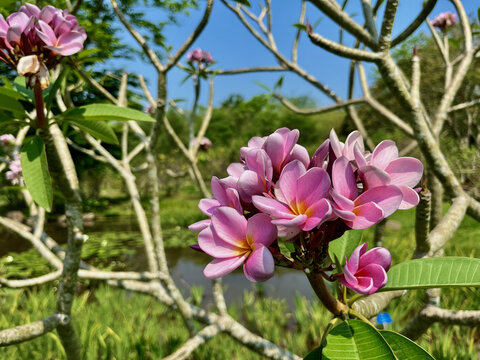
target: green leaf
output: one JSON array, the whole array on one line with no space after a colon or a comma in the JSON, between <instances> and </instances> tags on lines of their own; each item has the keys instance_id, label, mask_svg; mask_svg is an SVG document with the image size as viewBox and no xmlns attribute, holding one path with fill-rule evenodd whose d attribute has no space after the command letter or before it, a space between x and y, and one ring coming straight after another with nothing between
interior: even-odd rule
<instances>
[{"instance_id":1,"label":"green leaf","mask_svg":"<svg viewBox=\"0 0 480 360\"><path fill-rule=\"evenodd\" d=\"M398 359L421 360L434 360L434 358L429 354L421 347L414 342L402 335L392 331L380 330L380 332L383 337L389 345Z\"/></svg>"},{"instance_id":2,"label":"green leaf","mask_svg":"<svg viewBox=\"0 0 480 360\"><path fill-rule=\"evenodd\" d=\"M18 91L24 95L24 97L29 99L33 102L34 101L34 97L33 90L27 88L26 85L25 81L25 77L21 77L19 76L15 78L14 82L14 86Z\"/></svg>"},{"instance_id":3,"label":"green leaf","mask_svg":"<svg viewBox=\"0 0 480 360\"><path fill-rule=\"evenodd\" d=\"M307 31L307 28L305 24L298 23L294 23L296 24L293 24L293 26L300 30Z\"/></svg>"},{"instance_id":4,"label":"green leaf","mask_svg":"<svg viewBox=\"0 0 480 360\"><path fill-rule=\"evenodd\" d=\"M25 184L35 202L47 211L51 211L53 197L52 192L52 186L50 176L48 170L48 166L45 152L45 148L42 139L38 136L34 136L31 140L22 146L20 159L22 168L22 173Z\"/></svg>"},{"instance_id":5,"label":"green leaf","mask_svg":"<svg viewBox=\"0 0 480 360\"><path fill-rule=\"evenodd\" d=\"M15 116L22 119L26 117L25 111L21 103L15 99L6 95L2 93L0 93L0 110L4 110L10 112ZM8 89L3 89L6 90Z\"/></svg>"},{"instance_id":6,"label":"green leaf","mask_svg":"<svg viewBox=\"0 0 480 360\"><path fill-rule=\"evenodd\" d=\"M118 139L115 133L112 129L107 123L98 121L71 120L67 122L76 126L82 130L88 133L94 137L102 141L112 144L119 144Z\"/></svg>"},{"instance_id":7,"label":"green leaf","mask_svg":"<svg viewBox=\"0 0 480 360\"><path fill-rule=\"evenodd\" d=\"M251 5L249 0L235 0L236 2L248 7L252 6Z\"/></svg>"},{"instance_id":8,"label":"green leaf","mask_svg":"<svg viewBox=\"0 0 480 360\"><path fill-rule=\"evenodd\" d=\"M439 258L429 258L413 260L401 263L392 267L388 272L388 281L385 287L381 288L380 291L387 291L405 289L421 289L451 287L457 287L480 286L480 259L461 257L443 257Z\"/></svg>"},{"instance_id":9,"label":"green leaf","mask_svg":"<svg viewBox=\"0 0 480 360\"><path fill-rule=\"evenodd\" d=\"M17 100L21 100L28 101L29 99L23 94L19 92L12 88L6 86L0 88L0 94L4 95Z\"/></svg>"},{"instance_id":10,"label":"green leaf","mask_svg":"<svg viewBox=\"0 0 480 360\"><path fill-rule=\"evenodd\" d=\"M348 320L338 325L327 335L326 340L320 352L316 349L304 358L307 360L316 360L320 359L337 360L366 360L370 359L381 360L397 360L397 358L381 334L372 326L362 321L356 320Z\"/></svg>"},{"instance_id":11,"label":"green leaf","mask_svg":"<svg viewBox=\"0 0 480 360\"><path fill-rule=\"evenodd\" d=\"M150 122L156 121L148 115L140 111L108 104L93 104L89 105L73 108L57 116L68 121L74 120L95 121L108 121L112 120L119 121L126 121L130 120Z\"/></svg>"},{"instance_id":12,"label":"green leaf","mask_svg":"<svg viewBox=\"0 0 480 360\"><path fill-rule=\"evenodd\" d=\"M329 247L328 249L330 257L333 260L337 257L343 267L345 264L345 256L349 257L352 253L354 249L360 245L362 238L362 230L347 230L343 235L343 236L329 243Z\"/></svg>"},{"instance_id":13,"label":"green leaf","mask_svg":"<svg viewBox=\"0 0 480 360\"><path fill-rule=\"evenodd\" d=\"M255 84L261 87L269 92L272 90L266 85L260 82L256 81L254 81Z\"/></svg>"},{"instance_id":14,"label":"green leaf","mask_svg":"<svg viewBox=\"0 0 480 360\"><path fill-rule=\"evenodd\" d=\"M274 90L275 89L281 88L281 87L283 84L284 76L281 76L277 81L274 86Z\"/></svg>"}]
</instances>

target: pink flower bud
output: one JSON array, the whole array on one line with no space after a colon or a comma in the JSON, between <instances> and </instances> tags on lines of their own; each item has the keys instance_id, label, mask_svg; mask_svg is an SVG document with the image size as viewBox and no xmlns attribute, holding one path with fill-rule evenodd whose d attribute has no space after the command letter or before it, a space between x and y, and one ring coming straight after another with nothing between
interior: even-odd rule
<instances>
[{"instance_id":1,"label":"pink flower bud","mask_svg":"<svg viewBox=\"0 0 480 360\"><path fill-rule=\"evenodd\" d=\"M339 280L342 284L358 293L367 295L375 292L386 284L388 279L387 274L391 264L391 257L389 251L382 247L377 247L366 252L367 246L367 242L355 248L349 260L346 259L346 263L343 275Z\"/></svg>"},{"instance_id":2,"label":"pink flower bud","mask_svg":"<svg viewBox=\"0 0 480 360\"><path fill-rule=\"evenodd\" d=\"M444 31L445 31L446 28L451 27L455 24L457 20L456 18L456 14L447 11L440 14L435 18L432 21L432 25Z\"/></svg>"}]
</instances>

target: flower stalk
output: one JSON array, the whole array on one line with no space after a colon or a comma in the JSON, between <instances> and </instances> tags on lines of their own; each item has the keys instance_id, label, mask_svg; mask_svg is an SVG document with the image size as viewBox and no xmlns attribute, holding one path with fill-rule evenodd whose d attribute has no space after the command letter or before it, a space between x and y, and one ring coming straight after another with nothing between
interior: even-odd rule
<instances>
[{"instance_id":1,"label":"flower stalk","mask_svg":"<svg viewBox=\"0 0 480 360\"><path fill-rule=\"evenodd\" d=\"M39 81L35 81L34 88L34 92L35 106L37 117L37 128L45 129L47 127L47 123L44 110L45 106L44 105L43 92L41 84Z\"/></svg>"},{"instance_id":2,"label":"flower stalk","mask_svg":"<svg viewBox=\"0 0 480 360\"><path fill-rule=\"evenodd\" d=\"M306 274L308 279L315 293L327 309L333 314L338 316L349 311L348 307L344 304L337 300L332 294L326 285L324 279L320 273L315 273L311 272Z\"/></svg>"}]
</instances>

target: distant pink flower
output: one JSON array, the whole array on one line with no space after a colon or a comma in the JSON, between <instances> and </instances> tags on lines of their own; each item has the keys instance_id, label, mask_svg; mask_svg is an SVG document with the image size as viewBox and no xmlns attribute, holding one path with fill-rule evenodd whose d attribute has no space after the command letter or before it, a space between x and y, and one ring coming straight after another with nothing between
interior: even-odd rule
<instances>
[{"instance_id":1,"label":"distant pink flower","mask_svg":"<svg viewBox=\"0 0 480 360\"><path fill-rule=\"evenodd\" d=\"M188 62L193 63L203 64L207 65L213 62L213 58L210 52L203 50L199 48L197 48L188 53L187 56Z\"/></svg>"},{"instance_id":2,"label":"distant pink flower","mask_svg":"<svg viewBox=\"0 0 480 360\"><path fill-rule=\"evenodd\" d=\"M206 253L216 258L207 265L203 272L207 278L216 278L224 276L230 273L242 264L245 275L248 280L255 282L265 281L272 277L274 272L274 263L273 256L267 247L277 238L277 232L275 226L271 224L269 216L262 214L257 214L247 219L232 208L220 207L215 210L212 216L211 225L200 232L198 239L199 247Z\"/></svg>"},{"instance_id":3,"label":"distant pink flower","mask_svg":"<svg viewBox=\"0 0 480 360\"><path fill-rule=\"evenodd\" d=\"M387 274L391 264L391 257L389 251L382 247L377 247L366 252L367 248L367 242L355 248L349 260L346 257L346 263L343 275L339 280L342 284L358 293L367 295L375 292L386 284L388 279Z\"/></svg>"},{"instance_id":4,"label":"distant pink flower","mask_svg":"<svg viewBox=\"0 0 480 360\"><path fill-rule=\"evenodd\" d=\"M10 146L15 145L16 139L14 135L10 134L2 134L4 135L0 135L0 141L3 145L8 146Z\"/></svg>"},{"instance_id":5,"label":"distant pink flower","mask_svg":"<svg viewBox=\"0 0 480 360\"><path fill-rule=\"evenodd\" d=\"M205 151L213 145L211 141L211 140L206 137L202 137L202 139L200 139L199 145L199 149L203 151ZM196 136L192 141L192 145L194 145L197 143L198 139Z\"/></svg>"},{"instance_id":6,"label":"distant pink flower","mask_svg":"<svg viewBox=\"0 0 480 360\"><path fill-rule=\"evenodd\" d=\"M327 199L330 186L330 180L326 171L320 168L313 168L307 171L302 163L298 160L294 160L286 165L282 172L274 190L275 198L260 196L252 196L253 203L257 209L272 216L274 219L272 223L278 225L279 232L280 236L292 237L302 231L309 231L328 219L331 213L331 206Z\"/></svg>"},{"instance_id":7,"label":"distant pink flower","mask_svg":"<svg viewBox=\"0 0 480 360\"><path fill-rule=\"evenodd\" d=\"M6 178L11 181L12 185L19 185L21 181L22 174L22 170L20 160L17 155L17 157L8 164L9 166L9 171L6 172Z\"/></svg>"},{"instance_id":8,"label":"distant pink flower","mask_svg":"<svg viewBox=\"0 0 480 360\"><path fill-rule=\"evenodd\" d=\"M444 31L447 28L452 26L456 23L457 19L456 14L448 11L446 12L440 13L439 15L432 20L432 25Z\"/></svg>"},{"instance_id":9,"label":"distant pink flower","mask_svg":"<svg viewBox=\"0 0 480 360\"><path fill-rule=\"evenodd\" d=\"M398 187L391 185L375 187L366 191L359 195L355 176L351 165L347 158L343 156L334 161L332 173L332 181L333 189L331 190L333 213L340 218L352 229L365 229L377 223L383 219L389 216L398 209L402 201L402 192Z\"/></svg>"},{"instance_id":10,"label":"distant pink flower","mask_svg":"<svg viewBox=\"0 0 480 360\"><path fill-rule=\"evenodd\" d=\"M410 157L398 157L398 150L394 142L390 140L384 140L376 146L371 156L368 161L358 152L356 154L357 164L359 164L359 175L364 185L364 189L366 190L385 185L395 185L402 191L402 201L399 207L401 209L409 209L419 204L419 197L417 192L412 188L419 183L423 173L423 164L417 159Z\"/></svg>"}]
</instances>

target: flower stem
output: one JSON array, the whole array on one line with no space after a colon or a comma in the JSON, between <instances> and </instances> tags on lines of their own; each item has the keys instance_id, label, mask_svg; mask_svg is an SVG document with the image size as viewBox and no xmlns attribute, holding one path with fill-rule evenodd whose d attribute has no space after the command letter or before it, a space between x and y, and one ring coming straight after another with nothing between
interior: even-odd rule
<instances>
[{"instance_id":1,"label":"flower stem","mask_svg":"<svg viewBox=\"0 0 480 360\"><path fill-rule=\"evenodd\" d=\"M318 297L329 311L335 315L339 315L343 313L348 312L348 307L344 304L337 300L331 293L327 287L325 283L321 274L311 272L306 274L309 281L313 289Z\"/></svg>"},{"instance_id":2,"label":"flower stem","mask_svg":"<svg viewBox=\"0 0 480 360\"><path fill-rule=\"evenodd\" d=\"M369 324L371 324L371 323L366 317L361 314L350 308L348 311L348 314L357 318Z\"/></svg>"},{"instance_id":3,"label":"flower stem","mask_svg":"<svg viewBox=\"0 0 480 360\"><path fill-rule=\"evenodd\" d=\"M37 117L37 127L40 128L46 128L47 124L44 111L44 106L43 91L40 83L37 79L37 81L35 81L34 90L34 95L35 105Z\"/></svg>"}]
</instances>

